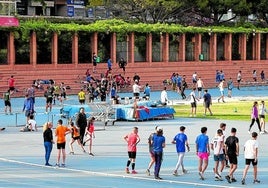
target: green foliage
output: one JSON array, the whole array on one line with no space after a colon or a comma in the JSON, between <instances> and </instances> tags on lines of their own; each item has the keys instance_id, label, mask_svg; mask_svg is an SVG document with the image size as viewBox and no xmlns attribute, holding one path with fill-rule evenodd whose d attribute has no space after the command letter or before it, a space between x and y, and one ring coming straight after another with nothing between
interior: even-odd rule
<instances>
[{"instance_id":1,"label":"green foliage","mask_svg":"<svg viewBox=\"0 0 268 188\"><path fill-rule=\"evenodd\" d=\"M59 34L64 31L72 33L83 32L91 33L95 32L102 33L111 33L115 32L121 35L125 35L132 32L141 33L171 33L169 34L177 33L175 34L184 33L206 33L210 32L217 33L244 33L248 34L253 32L254 28L256 33L268 33L268 28L258 28L251 24L246 24L243 26L239 25L235 27L220 26L204 27L198 27L190 26L186 27L181 25L174 24L160 23L151 24L141 23L129 23L122 20L115 19L105 20L99 20L92 23L88 23L80 24L72 22L73 23L58 23L50 22L43 18L38 19L30 20L25 20L20 22L20 26L16 28L15 27L7 28L1 28L1 30L6 31L13 31L20 34L21 39L27 41L32 31L38 32L42 32L51 33L55 32Z\"/></svg>"}]
</instances>

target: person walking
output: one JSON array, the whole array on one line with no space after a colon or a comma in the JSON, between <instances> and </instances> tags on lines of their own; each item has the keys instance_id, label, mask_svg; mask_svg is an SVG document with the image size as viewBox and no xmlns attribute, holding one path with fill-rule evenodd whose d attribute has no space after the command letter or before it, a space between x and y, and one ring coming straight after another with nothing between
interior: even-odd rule
<instances>
[{"instance_id":1,"label":"person walking","mask_svg":"<svg viewBox=\"0 0 268 188\"><path fill-rule=\"evenodd\" d=\"M137 174L137 172L135 170L135 164L137 149L137 145L140 141L140 138L138 134L138 127L134 127L132 132L124 136L124 140L127 142L128 150L128 157L129 157L127 161L126 169L126 173L130 174L129 167L131 163L132 170L131 174Z\"/></svg>"},{"instance_id":2,"label":"person walking","mask_svg":"<svg viewBox=\"0 0 268 188\"><path fill-rule=\"evenodd\" d=\"M228 93L228 97L231 98L232 96L232 91L233 87L234 87L232 78L230 77L227 83Z\"/></svg>"},{"instance_id":3,"label":"person walking","mask_svg":"<svg viewBox=\"0 0 268 188\"><path fill-rule=\"evenodd\" d=\"M9 114L12 115L11 100L10 101L11 96L10 98L11 93L10 95L10 91L8 88L7 93L6 91L3 95L4 103L5 106L4 111L7 116L9 110Z\"/></svg>"},{"instance_id":4,"label":"person walking","mask_svg":"<svg viewBox=\"0 0 268 188\"><path fill-rule=\"evenodd\" d=\"M173 173L174 176L178 176L178 170L181 165L182 169L182 173L185 174L187 173L187 171L184 167L184 165L183 161L185 154L186 150L186 146L189 153L190 149L187 136L185 133L185 129L187 129L183 126L181 126L180 129L180 133L177 134L173 139L172 144L176 144L176 149L178 157L178 160L175 169Z\"/></svg>"},{"instance_id":5,"label":"person walking","mask_svg":"<svg viewBox=\"0 0 268 188\"><path fill-rule=\"evenodd\" d=\"M253 104L251 116L251 123L249 127L248 133L250 134L251 129L255 122L256 120L259 130L259 132L261 132L261 128L259 119L258 110L258 103L256 100Z\"/></svg>"},{"instance_id":6,"label":"person walking","mask_svg":"<svg viewBox=\"0 0 268 188\"><path fill-rule=\"evenodd\" d=\"M166 145L165 142L165 137L163 135L163 129L161 127L157 127L157 133L153 136L152 143L154 152L155 160L154 177L159 180L162 179L159 175L163 158L163 147L164 149Z\"/></svg>"},{"instance_id":7,"label":"person walking","mask_svg":"<svg viewBox=\"0 0 268 188\"><path fill-rule=\"evenodd\" d=\"M148 167L146 171L146 173L149 177L150 175L150 170L152 166L155 162L154 149L153 151L152 139L155 134L157 134L157 128L158 126L155 127L155 132L151 133L148 139L149 151L150 157L150 161L148 165Z\"/></svg>"},{"instance_id":8,"label":"person walking","mask_svg":"<svg viewBox=\"0 0 268 188\"><path fill-rule=\"evenodd\" d=\"M77 141L78 145L80 146L84 153L86 152L81 142L80 143L80 138L79 129L75 126L73 122L71 120L70 125L71 135L71 139L69 144L70 150L70 154L74 154L73 146L72 146L75 141Z\"/></svg>"},{"instance_id":9,"label":"person walking","mask_svg":"<svg viewBox=\"0 0 268 188\"><path fill-rule=\"evenodd\" d=\"M190 97L191 111L190 117L194 117L192 116L196 117L196 111L197 105L197 101L200 101L198 100L200 99L196 98L195 93L196 87L194 87L191 92L189 96Z\"/></svg>"},{"instance_id":10,"label":"person walking","mask_svg":"<svg viewBox=\"0 0 268 188\"><path fill-rule=\"evenodd\" d=\"M219 103L221 98L223 100L221 101L225 103L224 98L224 84L225 80L221 80L218 86L219 90L220 90L220 94L221 94L219 98L218 97L218 101Z\"/></svg>"},{"instance_id":11,"label":"person walking","mask_svg":"<svg viewBox=\"0 0 268 188\"><path fill-rule=\"evenodd\" d=\"M85 145L89 140L89 155L94 156L94 153L93 155L92 150L93 138L95 138L95 129L94 125L95 117L91 117L91 118L88 122L88 124L86 130L86 134L85 134L87 138L86 139L84 143L82 144Z\"/></svg>"},{"instance_id":12,"label":"person walking","mask_svg":"<svg viewBox=\"0 0 268 188\"><path fill-rule=\"evenodd\" d=\"M45 165L48 166L52 166L49 162L50 157L54 142L53 138L53 134L52 129L53 125L52 122L48 122L43 125L43 135L45 151Z\"/></svg>"},{"instance_id":13,"label":"person walking","mask_svg":"<svg viewBox=\"0 0 268 188\"><path fill-rule=\"evenodd\" d=\"M268 113L267 108L266 110L265 102L263 101L261 101L261 104L259 106L259 113L260 123L262 131L259 133L262 134L268 133L265 128L265 113Z\"/></svg>"},{"instance_id":14,"label":"person walking","mask_svg":"<svg viewBox=\"0 0 268 188\"><path fill-rule=\"evenodd\" d=\"M204 87L203 81L202 80L200 76L197 81L197 85L196 83L198 92L198 98L201 99L201 96L202 90Z\"/></svg>"},{"instance_id":15,"label":"person walking","mask_svg":"<svg viewBox=\"0 0 268 188\"><path fill-rule=\"evenodd\" d=\"M97 61L98 57L94 51L92 58L93 66L93 73L97 72L96 71Z\"/></svg>"},{"instance_id":16,"label":"person walking","mask_svg":"<svg viewBox=\"0 0 268 188\"><path fill-rule=\"evenodd\" d=\"M26 124L27 126L30 116L30 115L34 113L34 106L32 101L28 95L27 93L25 96L24 105L22 110L23 112L25 111L26 120Z\"/></svg>"},{"instance_id":17,"label":"person walking","mask_svg":"<svg viewBox=\"0 0 268 188\"><path fill-rule=\"evenodd\" d=\"M217 134L213 139L211 143L211 149L214 150L214 160L215 162L213 170L214 172L216 182L217 181L222 181L221 173L224 167L224 161L225 159L223 150L224 146L224 138L222 129L218 129L217 132ZM221 163L221 167L219 172L219 170L219 163Z\"/></svg>"},{"instance_id":18,"label":"person walking","mask_svg":"<svg viewBox=\"0 0 268 188\"><path fill-rule=\"evenodd\" d=\"M75 124L79 129L80 138L80 142L83 143L84 146L84 139L85 131L87 124L87 116L86 116L84 107L81 107L79 111L79 113L76 118Z\"/></svg>"},{"instance_id":19,"label":"person walking","mask_svg":"<svg viewBox=\"0 0 268 188\"><path fill-rule=\"evenodd\" d=\"M245 167L243 173L242 181L241 182L243 186L245 184L245 180L250 164L254 165L253 166L253 183L260 183L260 180L257 179L257 175L258 167L257 169L258 161L258 150L259 144L257 140L258 133L254 132L251 134L252 138L248 140L247 140L244 146L244 147Z\"/></svg>"},{"instance_id":20,"label":"person walking","mask_svg":"<svg viewBox=\"0 0 268 188\"><path fill-rule=\"evenodd\" d=\"M60 118L58 121L58 124L55 131L55 135L57 138L57 150L58 148L57 159L56 166L59 167L65 167L66 155L65 149L66 141L66 135L71 132L70 131L69 128L63 125L63 122ZM60 164L61 154L62 156L62 162L60 166Z\"/></svg>"},{"instance_id":21,"label":"person walking","mask_svg":"<svg viewBox=\"0 0 268 188\"><path fill-rule=\"evenodd\" d=\"M236 136L236 128L232 128L231 131L231 135L228 137L227 138L225 142L225 145L227 157L229 161L230 165L230 167L228 175L226 176L225 177L229 183L235 182L237 181L234 177L234 173L237 168L239 152L239 140Z\"/></svg>"},{"instance_id":22,"label":"person walking","mask_svg":"<svg viewBox=\"0 0 268 188\"><path fill-rule=\"evenodd\" d=\"M78 100L81 105L85 104L86 96L85 91L84 93L84 89L81 89L79 93L78 94Z\"/></svg>"},{"instance_id":23,"label":"person walking","mask_svg":"<svg viewBox=\"0 0 268 188\"><path fill-rule=\"evenodd\" d=\"M204 97L203 95L204 103L205 111L204 112L204 116L206 116L207 109L209 111L211 116L213 115L211 111L210 107L212 104L212 99L210 94L209 94L207 89L205 89L204 92Z\"/></svg>"},{"instance_id":24,"label":"person walking","mask_svg":"<svg viewBox=\"0 0 268 188\"><path fill-rule=\"evenodd\" d=\"M209 137L205 134L207 134L207 127L202 127L201 130L201 134L196 137L196 142L195 140L196 146L196 154L198 157L198 167L199 175L202 181L203 179L204 181L204 173L207 168L209 160L210 151L209 142Z\"/></svg>"},{"instance_id":25,"label":"person walking","mask_svg":"<svg viewBox=\"0 0 268 188\"><path fill-rule=\"evenodd\" d=\"M242 80L242 71L240 70L237 75L237 89L240 90L240 84Z\"/></svg>"}]
</instances>

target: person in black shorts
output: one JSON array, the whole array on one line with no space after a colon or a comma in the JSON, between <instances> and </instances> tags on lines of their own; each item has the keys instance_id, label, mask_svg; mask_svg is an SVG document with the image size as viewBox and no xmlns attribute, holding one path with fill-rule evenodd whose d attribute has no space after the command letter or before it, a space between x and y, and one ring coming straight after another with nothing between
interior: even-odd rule
<instances>
[{"instance_id":1,"label":"person in black shorts","mask_svg":"<svg viewBox=\"0 0 268 188\"><path fill-rule=\"evenodd\" d=\"M225 142L226 152L227 156L225 156L229 159L230 167L228 175L225 177L229 183L236 182L236 180L233 175L235 171L237 168L238 161L237 158L239 155L239 140L236 136L236 128L232 128L231 131L231 135L227 138Z\"/></svg>"},{"instance_id":2,"label":"person in black shorts","mask_svg":"<svg viewBox=\"0 0 268 188\"><path fill-rule=\"evenodd\" d=\"M93 53L92 61L93 63L93 73L95 73L96 72L97 60L98 57L97 57L96 53Z\"/></svg>"}]
</instances>

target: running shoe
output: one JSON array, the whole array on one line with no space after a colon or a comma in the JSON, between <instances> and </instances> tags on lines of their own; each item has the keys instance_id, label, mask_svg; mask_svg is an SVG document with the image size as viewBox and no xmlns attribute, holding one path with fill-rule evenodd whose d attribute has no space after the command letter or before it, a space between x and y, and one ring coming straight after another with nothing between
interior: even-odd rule
<instances>
[{"instance_id":1,"label":"running shoe","mask_svg":"<svg viewBox=\"0 0 268 188\"><path fill-rule=\"evenodd\" d=\"M127 169L125 170L128 175L130 173L129 168L125 168Z\"/></svg>"},{"instance_id":2,"label":"running shoe","mask_svg":"<svg viewBox=\"0 0 268 188\"><path fill-rule=\"evenodd\" d=\"M148 169L147 168L146 173L149 177L150 175L150 170Z\"/></svg>"}]
</instances>

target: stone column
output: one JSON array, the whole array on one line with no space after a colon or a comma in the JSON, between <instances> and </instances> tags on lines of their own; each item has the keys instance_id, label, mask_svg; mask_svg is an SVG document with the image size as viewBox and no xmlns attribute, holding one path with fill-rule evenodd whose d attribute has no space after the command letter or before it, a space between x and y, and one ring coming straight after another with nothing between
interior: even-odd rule
<instances>
[{"instance_id":1,"label":"stone column","mask_svg":"<svg viewBox=\"0 0 268 188\"><path fill-rule=\"evenodd\" d=\"M51 51L52 55L51 60L52 64L56 67L58 63L58 35L55 31L52 36L52 45L51 43L52 47L52 53Z\"/></svg>"},{"instance_id":2,"label":"stone column","mask_svg":"<svg viewBox=\"0 0 268 188\"><path fill-rule=\"evenodd\" d=\"M37 62L37 44L36 33L34 30L32 33L31 31L30 42L30 63L35 69Z\"/></svg>"},{"instance_id":3,"label":"stone column","mask_svg":"<svg viewBox=\"0 0 268 188\"><path fill-rule=\"evenodd\" d=\"M224 56L225 60L227 60L231 62L232 58L232 34L230 33L226 34L225 33L224 44Z\"/></svg>"},{"instance_id":4,"label":"stone column","mask_svg":"<svg viewBox=\"0 0 268 188\"><path fill-rule=\"evenodd\" d=\"M162 61L165 62L169 62L169 35L170 34L166 33L161 37L163 38L162 42L163 40L162 51L162 57L163 57Z\"/></svg>"},{"instance_id":5,"label":"stone column","mask_svg":"<svg viewBox=\"0 0 268 188\"><path fill-rule=\"evenodd\" d=\"M260 60L261 58L260 59L261 47L261 37L260 33L255 33L255 37L253 34L253 48L252 46L253 52L253 60Z\"/></svg>"},{"instance_id":6,"label":"stone column","mask_svg":"<svg viewBox=\"0 0 268 188\"><path fill-rule=\"evenodd\" d=\"M184 33L179 36L179 40L178 55L178 60L181 61L185 62L186 52L186 37L185 33Z\"/></svg>"},{"instance_id":7,"label":"stone column","mask_svg":"<svg viewBox=\"0 0 268 188\"><path fill-rule=\"evenodd\" d=\"M129 34L127 38L128 46L128 60L130 64L134 64L135 58L134 60L134 55L135 51L134 53L135 45L135 37L134 32L133 32Z\"/></svg>"},{"instance_id":8,"label":"stone column","mask_svg":"<svg viewBox=\"0 0 268 188\"><path fill-rule=\"evenodd\" d=\"M98 33L96 32L94 32L91 37L91 46L92 50L91 54L92 52L92 56L93 58L93 53L96 53L98 56Z\"/></svg>"},{"instance_id":9,"label":"stone column","mask_svg":"<svg viewBox=\"0 0 268 188\"><path fill-rule=\"evenodd\" d=\"M146 38L146 61L151 64L152 62L152 35L153 34L149 33Z\"/></svg>"},{"instance_id":10,"label":"stone column","mask_svg":"<svg viewBox=\"0 0 268 188\"><path fill-rule=\"evenodd\" d=\"M210 38L210 47L209 45L210 50L210 54L209 61L211 61L216 62L217 60L217 34L215 33L211 33Z\"/></svg>"},{"instance_id":11,"label":"stone column","mask_svg":"<svg viewBox=\"0 0 268 188\"><path fill-rule=\"evenodd\" d=\"M194 50L195 48L194 53L194 59L195 61L199 61L199 55L201 54L201 50L202 38L201 34L195 34L195 46Z\"/></svg>"},{"instance_id":12,"label":"stone column","mask_svg":"<svg viewBox=\"0 0 268 188\"><path fill-rule=\"evenodd\" d=\"M8 41L7 48L8 52L7 57L8 63L11 69L13 69L15 64L15 52L14 37L14 33L12 32L10 32L8 37Z\"/></svg>"},{"instance_id":13,"label":"stone column","mask_svg":"<svg viewBox=\"0 0 268 188\"><path fill-rule=\"evenodd\" d=\"M111 45L111 58L113 65L113 67L117 66L116 63L117 63L116 58L116 44L117 38L116 37L116 33L113 33L112 32L110 41Z\"/></svg>"},{"instance_id":14,"label":"stone column","mask_svg":"<svg viewBox=\"0 0 268 188\"><path fill-rule=\"evenodd\" d=\"M76 33L74 33L72 37L72 64L76 65L74 66L77 67L79 59L78 61L78 34Z\"/></svg>"},{"instance_id":15,"label":"stone column","mask_svg":"<svg viewBox=\"0 0 268 188\"><path fill-rule=\"evenodd\" d=\"M239 53L241 56L241 60L245 61L246 59L246 50L247 38L246 34L240 34L239 37Z\"/></svg>"}]
</instances>

